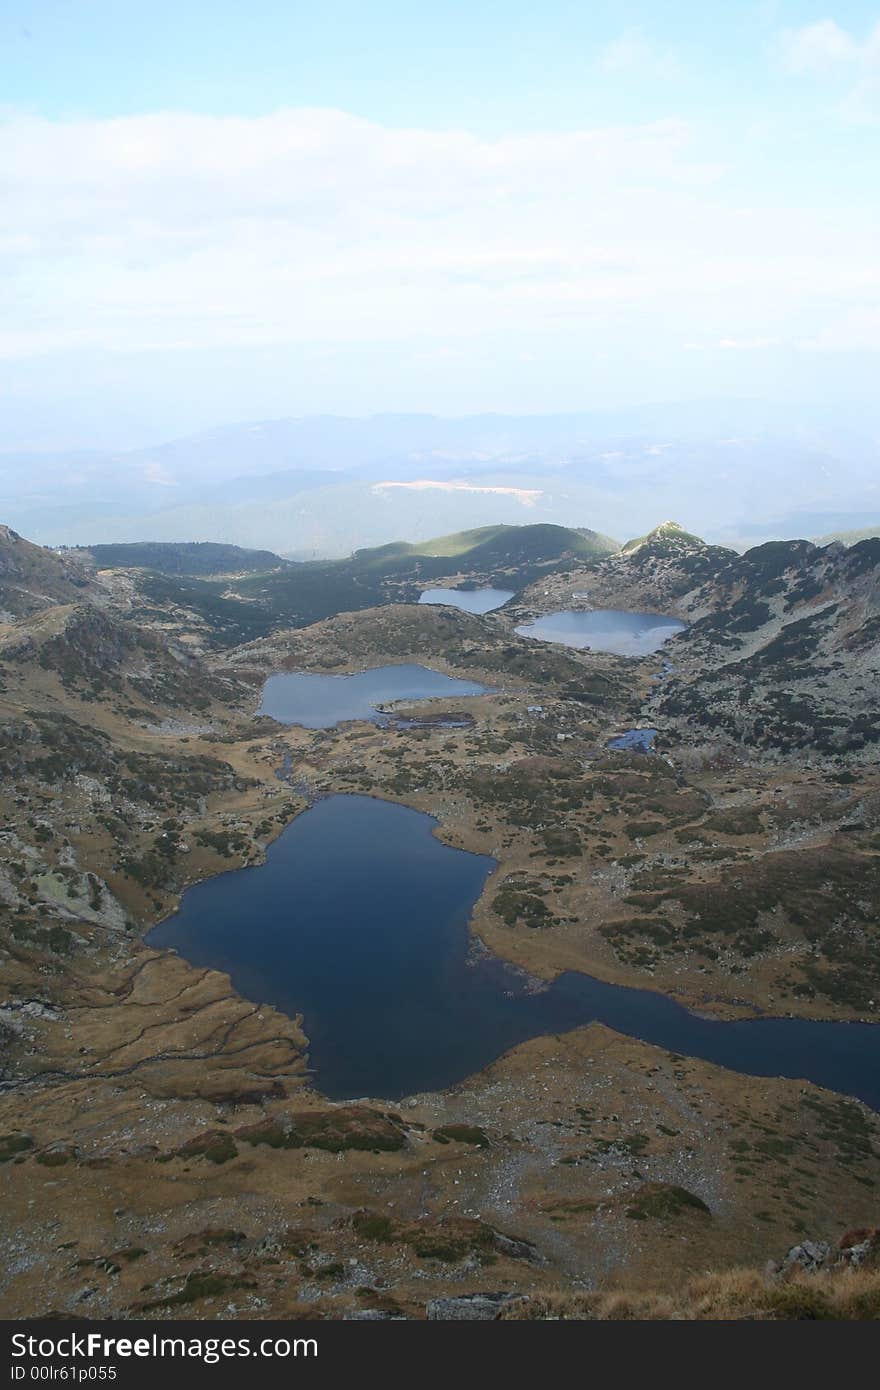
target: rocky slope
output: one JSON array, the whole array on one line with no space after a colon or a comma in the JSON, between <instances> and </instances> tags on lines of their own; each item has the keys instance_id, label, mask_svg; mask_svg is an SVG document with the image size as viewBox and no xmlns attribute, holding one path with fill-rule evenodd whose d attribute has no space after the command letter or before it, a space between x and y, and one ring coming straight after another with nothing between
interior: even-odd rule
<instances>
[{"instance_id":1,"label":"rocky slope","mask_svg":"<svg viewBox=\"0 0 880 1390\"><path fill-rule=\"evenodd\" d=\"M866 1106L799 1081L745 1077L593 1026L525 1042L449 1092L330 1105L312 1082L302 1022L237 995L226 976L143 944L143 929L172 910L188 883L260 859L267 845L305 804L304 792L363 791L432 812L446 841L497 857L499 866L472 918L478 940L540 981L569 968L665 992L728 1016L768 1007L823 1017L873 1017L880 997L876 945L879 782L857 759L845 773L802 766L793 754L765 769L751 757L704 758L701 727L648 756L608 751L604 742L645 708L663 657L644 662L562 650L515 637L505 618L389 604L239 644L183 640L183 617L160 604L148 612L124 575L83 602L42 605L3 633L4 687L0 692L0 962L3 974L0 1151L4 1183L0 1304L6 1317L49 1312L90 1316L447 1317L466 1309L572 1316L649 1316L657 1287L776 1258L798 1238L834 1244L841 1229L875 1225L880 1126ZM253 715L262 677L284 667L335 672L413 659L487 684L463 727L351 724L328 730L287 729ZM752 571L727 556L699 584L686 566L704 562L704 551L674 537L675 555L648 541L614 566L680 591L692 619L741 602ZM794 1315L772 1279L739 1300L676 1302L676 1316ZM836 560L836 602L867 615L871 574ZM785 596L800 586L808 552L781 570ZM855 1316L854 1307L816 1284L833 1315Z\"/></svg>"},{"instance_id":2,"label":"rocky slope","mask_svg":"<svg viewBox=\"0 0 880 1390\"><path fill-rule=\"evenodd\" d=\"M680 601L692 624L669 648L674 670L648 711L683 737L712 739L739 751L792 755L808 761L869 763L876 757L880 735L880 715L876 695L880 664L880 541L868 539L848 549L835 544L821 549L806 542L777 542L761 546L731 561Z\"/></svg>"},{"instance_id":3,"label":"rocky slope","mask_svg":"<svg viewBox=\"0 0 880 1390\"><path fill-rule=\"evenodd\" d=\"M0 633L0 677L9 696L39 686L47 699L51 689L59 699L62 690L77 703L105 705L137 722L156 723L197 718L201 729L207 726L213 713L222 719L238 693L228 681L219 680L186 647L166 641L161 634L132 623L91 604L44 608L30 618L16 623Z\"/></svg>"},{"instance_id":4,"label":"rocky slope","mask_svg":"<svg viewBox=\"0 0 880 1390\"><path fill-rule=\"evenodd\" d=\"M655 723L678 744L702 747L707 757L765 758L792 757L802 763L868 764L876 757L880 736L876 689L880 666L880 540L865 540L849 548L834 544L822 548L805 541L771 542L739 555L691 537L673 523L666 523L643 539L602 560L538 582L504 610L504 619L512 622L550 609L611 607L669 613L689 623L663 650L674 669L663 678L641 712L646 723Z\"/></svg>"},{"instance_id":5,"label":"rocky slope","mask_svg":"<svg viewBox=\"0 0 880 1390\"><path fill-rule=\"evenodd\" d=\"M676 522L664 522L644 537L630 542L612 555L570 566L565 573L548 575L524 590L510 610L520 620L525 616L565 608L581 611L604 607L669 614L687 618L691 596L695 590L711 579L735 557L735 552L709 544L685 531Z\"/></svg>"},{"instance_id":6,"label":"rocky slope","mask_svg":"<svg viewBox=\"0 0 880 1390\"><path fill-rule=\"evenodd\" d=\"M53 552L29 542L5 525L0 525L0 624L8 623L59 603L81 602L86 593L96 591L86 567L70 559L62 559Z\"/></svg>"}]
</instances>

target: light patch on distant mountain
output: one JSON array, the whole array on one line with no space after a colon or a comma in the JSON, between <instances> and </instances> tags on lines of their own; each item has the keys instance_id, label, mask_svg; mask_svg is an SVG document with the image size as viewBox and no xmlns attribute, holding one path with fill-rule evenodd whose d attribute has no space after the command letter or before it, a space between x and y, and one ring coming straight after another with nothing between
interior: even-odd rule
<instances>
[{"instance_id":1,"label":"light patch on distant mountain","mask_svg":"<svg viewBox=\"0 0 880 1390\"><path fill-rule=\"evenodd\" d=\"M832 532L814 539L814 543L820 546L824 546L836 542L842 543L846 546L852 546L864 540L880 537L880 523L876 523L860 528L844 529Z\"/></svg>"},{"instance_id":2,"label":"light patch on distant mountain","mask_svg":"<svg viewBox=\"0 0 880 1390\"><path fill-rule=\"evenodd\" d=\"M436 489L448 492L460 492L511 496L526 506L532 507L544 493L538 489L526 489L508 486L480 486L461 481L445 481L426 479L409 481L385 481L374 484L372 490L375 494L393 488L420 491Z\"/></svg>"}]
</instances>

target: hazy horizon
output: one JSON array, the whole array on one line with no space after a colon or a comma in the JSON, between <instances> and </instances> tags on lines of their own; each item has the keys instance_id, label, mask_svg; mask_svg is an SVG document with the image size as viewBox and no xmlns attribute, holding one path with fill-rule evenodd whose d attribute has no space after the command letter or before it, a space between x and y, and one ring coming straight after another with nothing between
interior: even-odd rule
<instances>
[{"instance_id":1,"label":"hazy horizon","mask_svg":"<svg viewBox=\"0 0 880 1390\"><path fill-rule=\"evenodd\" d=\"M23 2L0 30L9 61L0 126L0 171L7 207L0 271L6 291L0 342L0 516L44 543L211 539L311 556L501 522L569 521L625 540L672 516L692 531L735 544L770 535L817 534L879 518L880 192L867 173L880 135L880 12L865 0L827 10L809 0L762 0L711 16L692 0L530 4L452 1L441 8L331 0L318 12L301 1L157 3L142 15L104 0Z\"/></svg>"},{"instance_id":2,"label":"hazy horizon","mask_svg":"<svg viewBox=\"0 0 880 1390\"><path fill-rule=\"evenodd\" d=\"M246 10L228 0L177 6L161 0L142 13L101 0L82 6L24 0L3 22L6 64L0 159L7 208L0 271L7 289L0 343L0 452L135 449L241 421L303 416L425 412L445 416L635 409L642 402L765 400L791 412L820 400L838 431L871 409L880 362L877 181L867 177L880 132L880 15L870 2L818 6L811 0L761 0L711 15L691 0L549 5L457 3L436 8L334 0L322 7L270 0Z\"/></svg>"},{"instance_id":3,"label":"hazy horizon","mask_svg":"<svg viewBox=\"0 0 880 1390\"><path fill-rule=\"evenodd\" d=\"M823 405L791 413L756 402L646 406L628 411L448 417L391 413L362 417L320 416L239 422L137 450L0 455L0 517L30 539L49 545L161 541L220 541L302 558L338 557L367 546L402 540L416 541L485 525L543 522L586 527L623 542L670 518L710 540L740 548L771 538L812 537L880 522L880 487L876 466L876 426L869 416L861 429L828 426Z\"/></svg>"}]
</instances>

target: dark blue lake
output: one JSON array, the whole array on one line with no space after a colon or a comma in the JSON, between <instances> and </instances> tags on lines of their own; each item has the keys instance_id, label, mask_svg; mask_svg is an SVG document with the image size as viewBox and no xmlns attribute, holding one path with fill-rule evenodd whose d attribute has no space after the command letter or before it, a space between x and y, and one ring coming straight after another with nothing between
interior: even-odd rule
<instances>
[{"instance_id":1,"label":"dark blue lake","mask_svg":"<svg viewBox=\"0 0 880 1390\"><path fill-rule=\"evenodd\" d=\"M303 672L274 674L264 684L259 713L271 716L279 722L314 728L327 728L346 720L382 720L377 706L394 701L447 697L454 698L483 694L487 688L474 682L457 679L415 664L403 664L375 668L349 675L331 675Z\"/></svg>"},{"instance_id":2,"label":"dark blue lake","mask_svg":"<svg viewBox=\"0 0 880 1390\"><path fill-rule=\"evenodd\" d=\"M624 1034L750 1074L803 1078L862 1099L880 1110L880 1028L873 1025L781 1019L719 1022L697 1017L661 994L607 984L571 971L538 992L502 961L469 952L469 917L495 861L445 846L432 833L434 820L400 805L360 796L336 795L319 802L296 819L269 849L265 864L224 874L186 891L179 912L148 933L151 947L173 947L196 965L227 971L242 996L303 1017L317 1087L334 1099L373 1096L394 1099L418 1091L453 1086L518 1043L536 1035L563 1032L597 1019Z\"/></svg>"},{"instance_id":3,"label":"dark blue lake","mask_svg":"<svg viewBox=\"0 0 880 1390\"><path fill-rule=\"evenodd\" d=\"M424 590L419 599L419 604L435 604L453 606L470 613L481 615L500 607L515 595L515 591L490 588L472 590L439 588Z\"/></svg>"},{"instance_id":4,"label":"dark blue lake","mask_svg":"<svg viewBox=\"0 0 880 1390\"><path fill-rule=\"evenodd\" d=\"M516 628L517 634L580 649L589 649L623 656L640 657L654 653L669 639L685 628L686 624L672 617L649 613L599 609L586 612L563 610L544 615L533 622Z\"/></svg>"}]
</instances>

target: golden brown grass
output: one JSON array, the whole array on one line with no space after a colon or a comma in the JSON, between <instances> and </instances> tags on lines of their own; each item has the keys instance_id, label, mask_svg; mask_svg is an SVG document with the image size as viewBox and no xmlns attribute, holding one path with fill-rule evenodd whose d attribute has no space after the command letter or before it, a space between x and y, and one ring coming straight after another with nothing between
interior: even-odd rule
<instances>
[{"instance_id":1,"label":"golden brown grass","mask_svg":"<svg viewBox=\"0 0 880 1390\"><path fill-rule=\"evenodd\" d=\"M502 1318L524 1320L880 1320L880 1268L858 1269L843 1267L814 1273L797 1272L784 1279L765 1276L757 1270L744 1268L700 1276L683 1287L678 1297L647 1291L604 1290L573 1294L549 1293L511 1303L501 1314Z\"/></svg>"}]
</instances>

